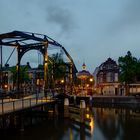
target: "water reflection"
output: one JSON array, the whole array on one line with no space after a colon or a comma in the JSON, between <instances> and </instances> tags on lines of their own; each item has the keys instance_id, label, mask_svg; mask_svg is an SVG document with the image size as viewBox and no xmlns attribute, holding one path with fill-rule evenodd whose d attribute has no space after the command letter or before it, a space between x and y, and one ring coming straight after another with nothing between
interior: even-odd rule
<instances>
[{"instance_id":1,"label":"water reflection","mask_svg":"<svg viewBox=\"0 0 140 140\"><path fill-rule=\"evenodd\" d=\"M139 133L140 127L140 115L139 110L120 109L108 108L95 108L93 107L90 114L86 114L86 118L87 120L86 124L81 124L75 121L65 120L61 118L50 119L46 120L42 123L37 124L29 127L26 127L24 132L22 133L12 131L6 132L3 135L0 132L0 137L2 137L6 140L10 139L11 140L32 140L30 139L37 140L134 140L140 140L140 131Z\"/></svg>"},{"instance_id":2,"label":"water reflection","mask_svg":"<svg viewBox=\"0 0 140 140\"><path fill-rule=\"evenodd\" d=\"M140 115L138 112L137 114L131 110L125 109L120 109L102 108L97 108L93 111L97 114L95 115L96 121L96 126L99 127L99 128L105 139L110 140L131 140L133 139L138 140L140 139L140 135L138 131L140 130Z\"/></svg>"}]
</instances>

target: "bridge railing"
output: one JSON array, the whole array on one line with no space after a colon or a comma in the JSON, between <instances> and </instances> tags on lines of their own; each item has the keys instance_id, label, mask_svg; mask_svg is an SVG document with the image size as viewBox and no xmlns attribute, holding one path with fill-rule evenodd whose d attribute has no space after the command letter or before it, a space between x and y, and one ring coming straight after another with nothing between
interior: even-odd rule
<instances>
[{"instance_id":1,"label":"bridge railing","mask_svg":"<svg viewBox=\"0 0 140 140\"><path fill-rule=\"evenodd\" d=\"M41 104L52 101L54 100L52 98L44 97L30 97L30 98L14 99L7 99L9 100L5 99L1 99L0 102L0 115L1 115L17 111L22 110L24 109L33 107L38 105Z\"/></svg>"}]
</instances>

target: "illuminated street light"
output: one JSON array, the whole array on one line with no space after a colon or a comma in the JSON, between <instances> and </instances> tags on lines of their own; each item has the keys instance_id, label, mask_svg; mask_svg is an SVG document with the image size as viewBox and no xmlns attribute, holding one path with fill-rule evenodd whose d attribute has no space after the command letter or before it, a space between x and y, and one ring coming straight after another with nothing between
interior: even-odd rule
<instances>
[{"instance_id":1,"label":"illuminated street light","mask_svg":"<svg viewBox=\"0 0 140 140\"><path fill-rule=\"evenodd\" d=\"M61 80L61 83L64 83L64 80Z\"/></svg>"},{"instance_id":2,"label":"illuminated street light","mask_svg":"<svg viewBox=\"0 0 140 140\"><path fill-rule=\"evenodd\" d=\"M7 89L8 87L7 83L6 85L5 83L4 88Z\"/></svg>"},{"instance_id":3,"label":"illuminated street light","mask_svg":"<svg viewBox=\"0 0 140 140\"><path fill-rule=\"evenodd\" d=\"M93 82L93 78L90 78L89 81L92 82Z\"/></svg>"}]
</instances>

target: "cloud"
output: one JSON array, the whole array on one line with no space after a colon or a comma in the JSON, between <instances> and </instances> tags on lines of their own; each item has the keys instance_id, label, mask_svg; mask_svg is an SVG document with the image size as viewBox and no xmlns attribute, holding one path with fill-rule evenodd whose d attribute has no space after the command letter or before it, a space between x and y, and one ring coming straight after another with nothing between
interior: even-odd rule
<instances>
[{"instance_id":1,"label":"cloud","mask_svg":"<svg viewBox=\"0 0 140 140\"><path fill-rule=\"evenodd\" d=\"M117 33L130 30L137 29L135 28L139 27L140 23L140 17L139 19L140 11L140 7L139 9L140 3L140 1L139 0L135 0L133 1L129 0L126 2L122 3L123 5L119 15L112 23L111 21L111 27L109 24L109 29L107 30L113 33Z\"/></svg>"},{"instance_id":2,"label":"cloud","mask_svg":"<svg viewBox=\"0 0 140 140\"><path fill-rule=\"evenodd\" d=\"M50 5L52 6L47 7L47 22L51 23L52 24L54 25L52 26L56 26L60 29L60 33L67 35L65 34L71 34L75 28L76 26L75 22L74 17L68 9L61 7L59 7L55 5Z\"/></svg>"}]
</instances>

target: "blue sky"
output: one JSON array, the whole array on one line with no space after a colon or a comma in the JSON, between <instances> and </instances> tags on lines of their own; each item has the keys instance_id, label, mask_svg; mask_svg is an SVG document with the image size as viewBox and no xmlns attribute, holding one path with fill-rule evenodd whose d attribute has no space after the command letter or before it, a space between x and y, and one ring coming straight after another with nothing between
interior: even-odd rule
<instances>
[{"instance_id":1,"label":"blue sky","mask_svg":"<svg viewBox=\"0 0 140 140\"><path fill-rule=\"evenodd\" d=\"M114 58L112 59L117 60L119 56L125 55L129 49L133 55L139 58L140 47L140 0L0 0L0 33L9 32L15 30L27 31L41 33L45 34L51 37L57 41L65 47L72 57L79 71L84 60L87 66L87 69L91 72L104 61L109 57ZM33 54L29 60L24 59L24 61L31 61L31 63L35 63L37 61ZM6 49L5 54L8 56L8 52Z\"/></svg>"}]
</instances>

